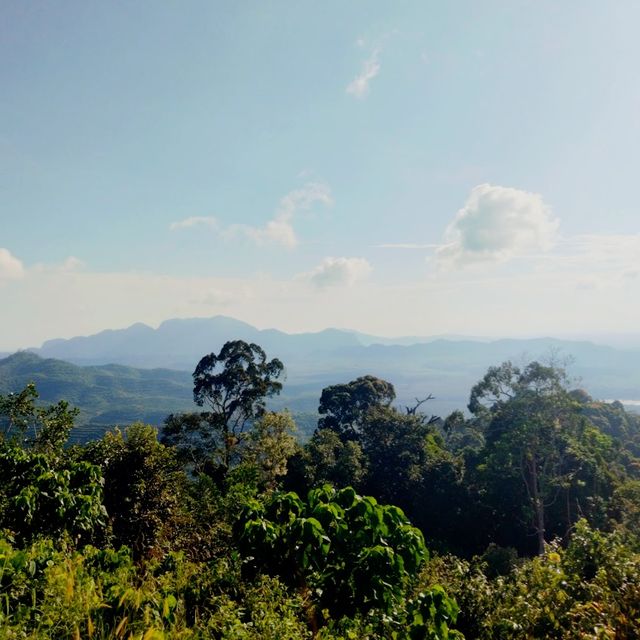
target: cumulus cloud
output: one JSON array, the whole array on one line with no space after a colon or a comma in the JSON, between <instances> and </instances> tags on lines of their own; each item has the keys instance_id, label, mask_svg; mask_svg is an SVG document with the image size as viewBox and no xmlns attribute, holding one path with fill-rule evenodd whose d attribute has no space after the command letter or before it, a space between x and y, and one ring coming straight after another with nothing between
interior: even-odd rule
<instances>
[{"instance_id":1,"label":"cumulus cloud","mask_svg":"<svg viewBox=\"0 0 640 640\"><path fill-rule=\"evenodd\" d=\"M201 226L208 227L211 229L216 229L218 225L217 219L215 217L193 216L182 220L171 223L169 229L172 231L196 227Z\"/></svg>"},{"instance_id":2,"label":"cumulus cloud","mask_svg":"<svg viewBox=\"0 0 640 640\"><path fill-rule=\"evenodd\" d=\"M463 208L459 210L445 233L445 244L439 247L435 254L440 267L454 268L480 262L502 262L517 256L549 250L555 242L559 222L540 195L512 188L482 184L473 189Z\"/></svg>"},{"instance_id":3,"label":"cumulus cloud","mask_svg":"<svg viewBox=\"0 0 640 640\"><path fill-rule=\"evenodd\" d=\"M303 274L303 278L306 279L318 288L323 288L339 286L352 286L357 282L366 278L371 273L372 268L369 262L365 258L327 257L315 268L307 274Z\"/></svg>"},{"instance_id":4,"label":"cumulus cloud","mask_svg":"<svg viewBox=\"0 0 640 640\"><path fill-rule=\"evenodd\" d=\"M346 88L346 93L360 99L364 98L369 92L369 86L371 82L378 74L380 70L379 56L380 50L375 48L370 56L364 62L360 73L350 82Z\"/></svg>"},{"instance_id":5,"label":"cumulus cloud","mask_svg":"<svg viewBox=\"0 0 640 640\"><path fill-rule=\"evenodd\" d=\"M22 278L25 272L24 266L20 260L11 254L9 250L5 248L0 248L0 282Z\"/></svg>"},{"instance_id":6,"label":"cumulus cloud","mask_svg":"<svg viewBox=\"0 0 640 640\"><path fill-rule=\"evenodd\" d=\"M299 189L291 191L281 199L273 219L267 222L264 227L257 227L246 225L232 225L226 230L226 235L231 236L239 234L243 234L259 244L278 244L288 248L293 248L299 243L293 225L294 217L301 212L310 210L315 203L320 203L326 206L331 206L333 202L329 186L319 182L310 182Z\"/></svg>"}]
</instances>

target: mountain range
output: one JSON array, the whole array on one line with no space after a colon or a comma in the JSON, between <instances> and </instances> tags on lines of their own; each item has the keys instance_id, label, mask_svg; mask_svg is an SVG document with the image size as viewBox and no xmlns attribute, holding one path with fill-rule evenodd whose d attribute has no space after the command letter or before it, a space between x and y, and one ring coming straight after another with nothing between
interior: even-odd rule
<instances>
[{"instance_id":1,"label":"mountain range","mask_svg":"<svg viewBox=\"0 0 640 640\"><path fill-rule=\"evenodd\" d=\"M156 329L137 323L126 329L103 331L95 335L46 341L41 347L0 360L0 393L16 390L16 385L33 378L46 401L65 398L82 410L81 418L84 424L124 423L139 418L157 425L170 412L194 409L191 394L191 373L202 356L217 351L227 340L240 339L259 344L270 358L279 357L287 367L283 393L270 404L275 409L287 407L298 414L309 416L315 413L322 388L367 374L387 379L395 385L399 404L409 405L431 393L436 398L428 403L427 412L442 415L465 407L470 389L484 374L488 367L509 359L520 364L532 359L553 359L557 362L571 361L567 368L573 385L585 388L594 398L627 400L630 407L640 396L640 350L620 349L584 341L561 340L552 338L487 340L437 337L378 338L352 331L329 329L315 333L290 334L274 329L260 330L246 323L224 316L210 318L167 320Z\"/></svg>"}]
</instances>

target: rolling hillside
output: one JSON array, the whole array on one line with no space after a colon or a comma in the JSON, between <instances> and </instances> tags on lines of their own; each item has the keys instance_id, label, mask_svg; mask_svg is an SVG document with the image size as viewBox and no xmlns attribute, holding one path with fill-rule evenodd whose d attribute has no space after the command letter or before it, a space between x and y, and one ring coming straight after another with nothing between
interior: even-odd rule
<instances>
[{"instance_id":1,"label":"rolling hillside","mask_svg":"<svg viewBox=\"0 0 640 640\"><path fill-rule=\"evenodd\" d=\"M61 360L45 359L29 352L19 352L0 361L0 394L6 395L24 388L30 381L35 383L42 402L49 403L64 399L80 410L77 427L72 435L72 440L83 440L102 432L109 426L124 425L139 420L159 426L169 412L193 410L191 376L186 372L161 369L150 369L144 370L118 365L93 366L81 367Z\"/></svg>"}]
</instances>

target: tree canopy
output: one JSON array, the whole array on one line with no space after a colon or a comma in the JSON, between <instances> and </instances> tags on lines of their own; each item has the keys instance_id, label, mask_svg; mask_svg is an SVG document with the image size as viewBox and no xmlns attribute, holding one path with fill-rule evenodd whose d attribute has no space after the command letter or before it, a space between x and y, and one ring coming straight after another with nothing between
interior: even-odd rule
<instances>
[{"instance_id":1,"label":"tree canopy","mask_svg":"<svg viewBox=\"0 0 640 640\"><path fill-rule=\"evenodd\" d=\"M263 349L256 344L235 340L226 342L218 354L210 353L200 360L193 374L194 385L193 396L197 405L208 409L198 414L172 414L167 418L163 432L163 442L177 446L185 459L190 460L197 468L212 461L225 473L237 462L247 435L248 426L266 412L266 399L281 392L282 384L278 379L283 373L284 367L281 361L275 358L269 361Z\"/></svg>"},{"instance_id":2,"label":"tree canopy","mask_svg":"<svg viewBox=\"0 0 640 640\"><path fill-rule=\"evenodd\" d=\"M334 431L344 440L356 440L361 436L363 424L369 411L376 407L388 407L396 397L395 390L392 384L375 376L367 375L345 384L333 385L323 389L320 399L318 413L322 416L318 423L318 429L330 429Z\"/></svg>"}]
</instances>

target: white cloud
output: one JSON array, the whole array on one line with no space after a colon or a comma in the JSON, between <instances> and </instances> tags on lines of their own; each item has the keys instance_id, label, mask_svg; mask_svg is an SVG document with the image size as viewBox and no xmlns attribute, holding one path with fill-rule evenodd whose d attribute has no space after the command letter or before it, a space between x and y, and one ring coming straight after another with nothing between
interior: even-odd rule
<instances>
[{"instance_id":1,"label":"white cloud","mask_svg":"<svg viewBox=\"0 0 640 640\"><path fill-rule=\"evenodd\" d=\"M323 288L339 286L352 286L357 282L366 278L371 273L372 268L369 262L365 258L327 257L315 268L311 272L302 275L302 279L306 279L318 288Z\"/></svg>"},{"instance_id":2,"label":"white cloud","mask_svg":"<svg viewBox=\"0 0 640 640\"><path fill-rule=\"evenodd\" d=\"M273 220L269 221L264 228L253 227L246 225L235 225L230 228L231 233L240 232L242 233L260 245L272 243L279 244L288 248L292 248L297 245L298 240L290 219L280 216L276 216Z\"/></svg>"},{"instance_id":3,"label":"white cloud","mask_svg":"<svg viewBox=\"0 0 640 640\"><path fill-rule=\"evenodd\" d=\"M218 225L218 221L215 217L193 216L182 220L171 223L169 228L171 231L201 226L208 227L212 229L216 229Z\"/></svg>"},{"instance_id":4,"label":"white cloud","mask_svg":"<svg viewBox=\"0 0 640 640\"><path fill-rule=\"evenodd\" d=\"M503 262L517 256L549 250L554 244L559 223L540 195L512 188L483 184L473 188L463 208L459 210L445 233L445 244L436 251L438 264L442 267L453 268L480 262Z\"/></svg>"},{"instance_id":5,"label":"white cloud","mask_svg":"<svg viewBox=\"0 0 640 640\"><path fill-rule=\"evenodd\" d=\"M350 94L357 98L362 99L368 94L370 82L377 76L380 70L379 56L380 50L376 48L364 62L360 73L350 82L346 88L346 93Z\"/></svg>"},{"instance_id":6,"label":"white cloud","mask_svg":"<svg viewBox=\"0 0 640 640\"><path fill-rule=\"evenodd\" d=\"M309 182L300 189L291 191L281 199L274 218L263 227L255 227L247 225L231 225L226 232L226 236L233 236L240 233L250 238L258 244L278 244L288 248L293 248L299 243L293 225L294 217L301 212L310 210L315 203L320 203L326 206L331 206L333 202L329 186L319 182Z\"/></svg>"},{"instance_id":7,"label":"white cloud","mask_svg":"<svg viewBox=\"0 0 640 640\"><path fill-rule=\"evenodd\" d=\"M7 280L15 280L23 277L25 272L22 262L17 258L11 254L9 250L5 248L0 248L0 283Z\"/></svg>"}]
</instances>

